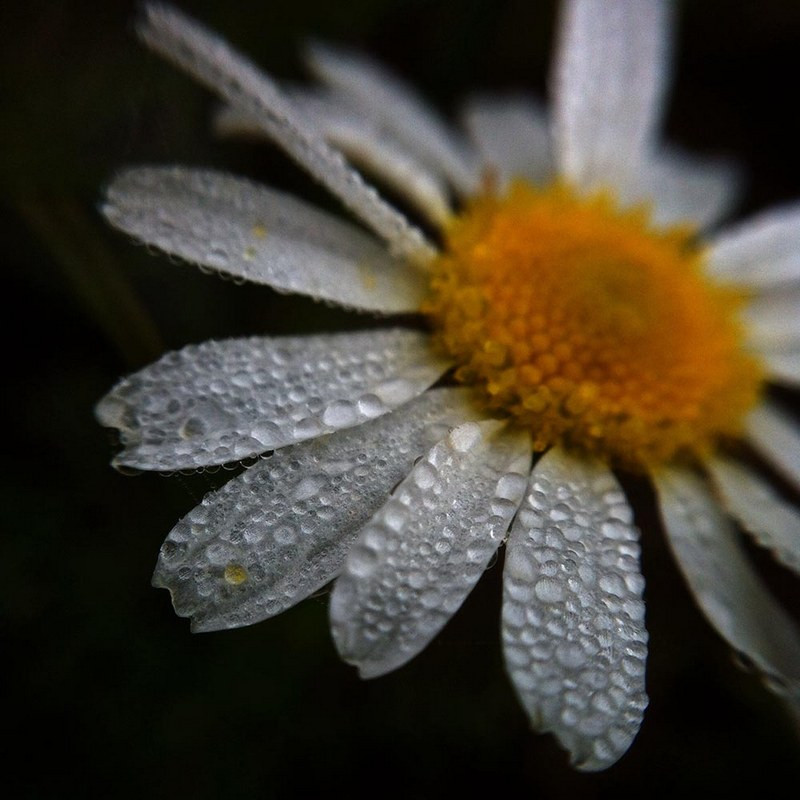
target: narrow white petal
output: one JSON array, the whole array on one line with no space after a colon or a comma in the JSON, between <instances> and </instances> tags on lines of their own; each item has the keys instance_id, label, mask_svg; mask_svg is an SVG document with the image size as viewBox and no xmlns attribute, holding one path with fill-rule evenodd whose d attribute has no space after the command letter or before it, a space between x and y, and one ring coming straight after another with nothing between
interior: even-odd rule
<instances>
[{"instance_id":1,"label":"narrow white petal","mask_svg":"<svg viewBox=\"0 0 800 800\"><path fill-rule=\"evenodd\" d=\"M291 95L292 101L328 142L341 151L358 167L384 181L395 191L409 200L433 222L441 226L451 217L448 194L440 169L420 162L377 121L346 105L336 93L295 91Z\"/></svg>"},{"instance_id":2,"label":"narrow white petal","mask_svg":"<svg viewBox=\"0 0 800 800\"><path fill-rule=\"evenodd\" d=\"M116 227L165 252L233 276L271 286L280 291L295 292L350 307L383 313L412 312L418 310L425 291L423 276L389 254L381 242L354 227L291 196L223 173L183 168L134 168L118 174L109 187L102 213Z\"/></svg>"},{"instance_id":3,"label":"narrow white petal","mask_svg":"<svg viewBox=\"0 0 800 800\"><path fill-rule=\"evenodd\" d=\"M275 83L225 42L194 21L172 8L159 5L148 5L138 29L139 35L150 47L188 72L228 102L246 111L259 121L265 132L298 163L339 198L345 205L391 245L394 252L423 263L433 257L433 251L420 232L409 224L405 217L382 200L374 189L366 184L358 173L348 166L341 154L330 148L313 130L309 130Z\"/></svg>"},{"instance_id":4,"label":"narrow white petal","mask_svg":"<svg viewBox=\"0 0 800 800\"><path fill-rule=\"evenodd\" d=\"M660 500L661 511L669 543L689 587L706 618L736 651L742 654L761 671L771 688L800 699L800 637L791 619L772 598L745 558L731 525L709 493L702 479L687 471L663 470L654 476Z\"/></svg>"},{"instance_id":5,"label":"narrow white petal","mask_svg":"<svg viewBox=\"0 0 800 800\"><path fill-rule=\"evenodd\" d=\"M158 361L119 382L97 406L96 413L102 424L119 429L126 449L115 459L115 464L150 470L176 470L231 462L360 423L383 414L425 391L447 367L431 352L425 334L406 330L392 329L357 333L273 338L258 337L207 342L167 354Z\"/></svg>"},{"instance_id":6,"label":"narrow white petal","mask_svg":"<svg viewBox=\"0 0 800 800\"><path fill-rule=\"evenodd\" d=\"M332 48L328 45L314 44L308 48L308 64L317 76L351 103L382 124L412 153L424 163L443 172L460 194L468 194L475 190L479 177L477 161L464 142L404 83L375 62L361 55Z\"/></svg>"},{"instance_id":7,"label":"narrow white petal","mask_svg":"<svg viewBox=\"0 0 800 800\"><path fill-rule=\"evenodd\" d=\"M748 335L759 349L773 349L788 345L800 346L800 285L794 285L785 288L773 287L761 291L751 298L744 310L743 315L748 327Z\"/></svg>"},{"instance_id":8,"label":"narrow white petal","mask_svg":"<svg viewBox=\"0 0 800 800\"><path fill-rule=\"evenodd\" d=\"M208 496L171 531L162 548L153 579L154 585L169 589L177 614L192 618L192 630L205 631L249 625L280 613L324 586L337 575L360 529L385 500L394 486L408 474L416 458L422 455L452 427L476 415L462 389L433 390L386 415L363 425L278 450Z\"/></svg>"},{"instance_id":9,"label":"narrow white petal","mask_svg":"<svg viewBox=\"0 0 800 800\"><path fill-rule=\"evenodd\" d=\"M331 145L343 152L351 162L363 171L379 178L410 203L430 221L439 226L445 225L451 214L447 190L437 174L405 151L379 124L338 102L327 94L294 91L289 95L294 105ZM263 133L253 119L239 109L229 106L222 109L215 119L216 128L223 135L259 135Z\"/></svg>"},{"instance_id":10,"label":"narrow white petal","mask_svg":"<svg viewBox=\"0 0 800 800\"><path fill-rule=\"evenodd\" d=\"M796 422L784 412L771 404L763 403L750 413L747 422L747 433L752 442L765 458L798 487L800 487L800 428Z\"/></svg>"},{"instance_id":11,"label":"narrow white petal","mask_svg":"<svg viewBox=\"0 0 800 800\"><path fill-rule=\"evenodd\" d=\"M503 431L498 422L468 423L458 427L430 450L363 529L335 585L329 608L335 645L345 660L358 666L363 678L380 676L406 663L429 643L459 607L481 575L504 536L523 493L530 461L530 445L527 435Z\"/></svg>"},{"instance_id":12,"label":"narrow white petal","mask_svg":"<svg viewBox=\"0 0 800 800\"><path fill-rule=\"evenodd\" d=\"M568 0L563 4L553 83L555 116L554 140L555 156L561 173L586 190L606 185L616 186L638 167L638 162L652 144L655 127L659 120L666 73L666 50L669 4L660 0Z\"/></svg>"},{"instance_id":13,"label":"narrow white petal","mask_svg":"<svg viewBox=\"0 0 800 800\"><path fill-rule=\"evenodd\" d=\"M570 753L574 765L583 770L601 770L616 762L627 750L640 727L647 700L645 692L646 631L644 626L643 579L640 572L638 532L632 523L632 513L617 482L606 466L588 459L573 457L553 448L535 465L527 493L510 532L504 569L503 640L507 669L535 730L552 732Z\"/></svg>"},{"instance_id":14,"label":"narrow white petal","mask_svg":"<svg viewBox=\"0 0 800 800\"><path fill-rule=\"evenodd\" d=\"M794 204L771 209L725 231L711 240L708 266L712 273L724 279L743 283L750 286L763 287L800 280L800 204Z\"/></svg>"},{"instance_id":15,"label":"narrow white petal","mask_svg":"<svg viewBox=\"0 0 800 800\"><path fill-rule=\"evenodd\" d=\"M768 484L742 465L728 459L716 458L707 462L706 466L725 509L763 546L769 549L784 564L800 574L800 514L793 506L782 500Z\"/></svg>"},{"instance_id":16,"label":"narrow white petal","mask_svg":"<svg viewBox=\"0 0 800 800\"><path fill-rule=\"evenodd\" d=\"M729 163L717 159L695 158L671 148L659 152L641 163L636 171L630 174L619 188L623 202L651 202L653 209L653 221L659 225L692 224L702 229L712 226L730 212L739 197L740 181L740 172Z\"/></svg>"},{"instance_id":17,"label":"narrow white petal","mask_svg":"<svg viewBox=\"0 0 800 800\"><path fill-rule=\"evenodd\" d=\"M464 120L466 128L477 146L484 168L488 167L495 173L501 188L512 178L519 177L537 183L542 183L552 178L553 166L550 144L549 122L544 109L535 99L525 96L510 96L506 97L476 97L471 99L464 110Z\"/></svg>"}]
</instances>

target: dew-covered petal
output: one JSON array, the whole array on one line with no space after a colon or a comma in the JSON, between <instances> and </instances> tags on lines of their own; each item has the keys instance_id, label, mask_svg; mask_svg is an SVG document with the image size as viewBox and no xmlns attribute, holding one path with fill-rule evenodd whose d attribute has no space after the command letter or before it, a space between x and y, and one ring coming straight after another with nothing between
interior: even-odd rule
<instances>
[{"instance_id":1,"label":"dew-covered petal","mask_svg":"<svg viewBox=\"0 0 800 800\"><path fill-rule=\"evenodd\" d=\"M460 194L469 194L475 190L479 177L477 160L467 146L409 86L378 64L362 55L315 43L308 48L307 58L310 68L325 83L341 95L347 103L363 110L367 115L380 122L395 138L424 164L441 171Z\"/></svg>"},{"instance_id":2,"label":"dew-covered petal","mask_svg":"<svg viewBox=\"0 0 800 800\"><path fill-rule=\"evenodd\" d=\"M337 575L361 527L384 502L394 486L408 474L414 462L453 427L476 414L462 389L432 390L389 414L356 427L282 449L257 463L213 493L177 524L163 545L153 579L154 585L169 589L177 614L192 618L193 631L207 631L248 625L278 614L318 590Z\"/></svg>"},{"instance_id":3,"label":"dew-covered petal","mask_svg":"<svg viewBox=\"0 0 800 800\"><path fill-rule=\"evenodd\" d=\"M431 353L425 334L399 329L354 333L272 338L260 337L211 341L169 353L151 365L119 382L97 406L96 413L102 424L119 429L125 449L115 458L116 465L153 470L173 470L227 463L355 425L381 415L417 396L437 380L447 366Z\"/></svg>"},{"instance_id":4,"label":"dew-covered petal","mask_svg":"<svg viewBox=\"0 0 800 800\"><path fill-rule=\"evenodd\" d=\"M383 313L403 313L417 311L426 289L420 273L390 255L382 243L360 230L289 195L222 173L198 169L145 167L126 170L115 177L107 191L103 212L112 225L167 253L232 276L268 285L280 291L294 292L354 308Z\"/></svg>"},{"instance_id":5,"label":"dew-covered petal","mask_svg":"<svg viewBox=\"0 0 800 800\"><path fill-rule=\"evenodd\" d=\"M694 158L672 148L660 150L657 154L644 160L635 172L629 174L619 189L622 202L643 202L652 204L653 221L658 225L691 224L702 229L714 225L730 212L738 199L741 180L740 172L731 164L720 159Z\"/></svg>"},{"instance_id":6,"label":"dew-covered petal","mask_svg":"<svg viewBox=\"0 0 800 800\"><path fill-rule=\"evenodd\" d=\"M770 485L744 466L731 460L718 457L707 461L706 466L725 510L733 517L763 546L767 548L786 566L800 573L800 513L790 504L780 498Z\"/></svg>"},{"instance_id":7,"label":"dew-covered petal","mask_svg":"<svg viewBox=\"0 0 800 800\"><path fill-rule=\"evenodd\" d=\"M756 287L766 287L800 280L800 204L796 203L768 210L724 231L710 241L708 267L711 272L720 278Z\"/></svg>"},{"instance_id":8,"label":"dew-covered petal","mask_svg":"<svg viewBox=\"0 0 800 800\"><path fill-rule=\"evenodd\" d=\"M687 471L662 469L654 477L660 500L661 512L669 543L691 592L707 619L731 646L762 672L769 686L777 691L800 699L800 637L791 619L772 597L747 561L730 522L724 515L701 478Z\"/></svg>"},{"instance_id":9,"label":"dew-covered petal","mask_svg":"<svg viewBox=\"0 0 800 800\"><path fill-rule=\"evenodd\" d=\"M607 768L627 751L641 724L646 702L645 669L648 636L644 625L643 581L639 563L638 532L632 522L632 513L616 480L606 466L587 458L576 458L554 447L535 465L525 497L510 532L505 559L502 633L507 670L535 730L551 732L570 753L574 766L591 771Z\"/></svg>"},{"instance_id":10,"label":"dew-covered petal","mask_svg":"<svg viewBox=\"0 0 800 800\"><path fill-rule=\"evenodd\" d=\"M328 93L294 91L289 94L293 104L330 144L342 152L359 169L378 178L409 202L430 221L442 226L450 217L448 194L440 178L401 147L376 121L357 112L338 102ZM215 122L217 130L223 135L263 135L256 122L240 109L230 106L223 109L217 116Z\"/></svg>"},{"instance_id":11,"label":"dew-covered petal","mask_svg":"<svg viewBox=\"0 0 800 800\"><path fill-rule=\"evenodd\" d=\"M660 0L567 0L562 4L558 45L552 86L554 94L554 151L560 173L585 189L624 183L627 175L634 172L653 142L655 126L659 121L666 71L666 50L669 4Z\"/></svg>"},{"instance_id":12,"label":"dew-covered petal","mask_svg":"<svg viewBox=\"0 0 800 800\"><path fill-rule=\"evenodd\" d=\"M189 73L228 102L244 110L257 120L269 137L300 165L334 194L357 216L389 243L394 252L420 262L426 262L435 255L433 249L418 230L409 224L405 217L385 202L346 162L342 155L328 146L316 131L306 125L276 84L224 41L193 20L170 7L154 4L146 7L138 28L139 35L148 46Z\"/></svg>"},{"instance_id":13,"label":"dew-covered petal","mask_svg":"<svg viewBox=\"0 0 800 800\"><path fill-rule=\"evenodd\" d=\"M424 164L396 139L379 121L344 103L340 93L328 90L308 91L296 90L291 92L291 101L328 142L340 150L358 167L384 181L396 192L410 201L434 223L442 225L450 216L448 193L443 176L437 165Z\"/></svg>"},{"instance_id":14,"label":"dew-covered petal","mask_svg":"<svg viewBox=\"0 0 800 800\"><path fill-rule=\"evenodd\" d=\"M503 431L500 423L490 421L482 423L469 422L456 428L426 454L363 529L334 587L330 607L333 638L343 659L357 666L363 678L378 677L406 663L428 644L460 606L477 581L502 540L523 493L530 462L530 444L527 434Z\"/></svg>"},{"instance_id":15,"label":"dew-covered petal","mask_svg":"<svg viewBox=\"0 0 800 800\"><path fill-rule=\"evenodd\" d=\"M544 108L534 98L526 96L479 96L470 99L464 110L464 123L479 152L483 169L489 169L502 188L511 178L523 178L535 183L542 183L552 178L553 166L550 144L549 124Z\"/></svg>"},{"instance_id":16,"label":"dew-covered petal","mask_svg":"<svg viewBox=\"0 0 800 800\"><path fill-rule=\"evenodd\" d=\"M800 487L800 429L795 421L784 412L771 404L763 403L751 412L747 420L747 433L753 444L770 463L784 474L796 487Z\"/></svg>"}]
</instances>

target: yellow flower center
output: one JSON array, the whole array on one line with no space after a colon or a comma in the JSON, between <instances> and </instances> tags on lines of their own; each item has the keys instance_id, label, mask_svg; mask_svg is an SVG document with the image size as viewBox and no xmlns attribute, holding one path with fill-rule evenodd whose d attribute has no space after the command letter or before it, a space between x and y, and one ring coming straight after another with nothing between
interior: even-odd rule
<instances>
[{"instance_id":1,"label":"yellow flower center","mask_svg":"<svg viewBox=\"0 0 800 800\"><path fill-rule=\"evenodd\" d=\"M489 409L511 415L531 431L537 451L558 443L630 468L648 468L672 458L706 454L720 438L739 435L744 414L757 402L763 374L758 361L746 351L739 311L744 299L742 292L710 282L703 273L704 254L689 227L654 228L644 207L622 211L608 193L582 197L561 183L541 189L517 181L503 198L489 193L478 197L449 225L442 254L434 261L430 296L422 309L435 321L435 345L457 361L456 379L480 387Z\"/></svg>"}]
</instances>

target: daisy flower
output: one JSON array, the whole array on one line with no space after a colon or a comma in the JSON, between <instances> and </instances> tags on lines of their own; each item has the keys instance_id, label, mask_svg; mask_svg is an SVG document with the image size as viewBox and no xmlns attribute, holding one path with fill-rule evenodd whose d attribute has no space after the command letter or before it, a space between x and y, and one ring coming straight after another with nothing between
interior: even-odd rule
<instances>
[{"instance_id":1,"label":"daisy flower","mask_svg":"<svg viewBox=\"0 0 800 800\"><path fill-rule=\"evenodd\" d=\"M649 475L656 491L666 534L687 585L710 624L791 703L800 703L800 640L792 621L770 596L744 555L737 524L793 571L800 569L800 516L763 477L765 463L800 488L800 431L765 395L766 383L800 384L800 206L777 208L719 233L706 233L724 215L734 194L735 173L724 165L696 160L662 144L657 135L665 85L670 5L658 0L567 0L561 11L548 112L523 98L472 99L464 113L468 137L452 131L401 82L361 56L317 45L308 51L317 89L283 89L204 27L165 6L148 6L137 30L147 44L216 92L227 103L217 122L223 131L256 131L279 145L350 210L360 228L293 197L217 171L137 166L111 181L103 210L110 223L152 247L220 273L377 315L418 314L368 332L212 341L174 352L117 384L96 408L101 423L119 429L124 445L117 466L171 472L260 458L181 519L163 544L154 578L198 632L248 625L278 614L332 581L330 620L336 649L367 678L384 675L417 655L446 625L504 542L502 641L508 674L535 730L553 732L580 770L603 770L625 754L643 721L647 643L637 528L615 471ZM401 213L364 181L368 172L402 199L410 214Z\"/></svg>"}]
</instances>

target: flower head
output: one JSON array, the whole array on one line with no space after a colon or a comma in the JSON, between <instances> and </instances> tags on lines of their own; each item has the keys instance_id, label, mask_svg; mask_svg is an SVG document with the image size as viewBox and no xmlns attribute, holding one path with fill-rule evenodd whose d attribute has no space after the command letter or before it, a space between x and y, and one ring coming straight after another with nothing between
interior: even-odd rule
<instances>
[{"instance_id":1,"label":"flower head","mask_svg":"<svg viewBox=\"0 0 800 800\"><path fill-rule=\"evenodd\" d=\"M386 674L421 652L458 608L505 541L502 635L508 673L535 729L553 732L582 770L604 769L626 752L643 721L647 646L638 541L631 508L612 470L632 469L650 476L656 488L667 536L690 589L710 623L791 702L800 703L800 640L791 621L766 592L742 552L731 517L790 568L800 569L800 516L738 454L742 442L800 486L800 433L788 417L764 398L764 382L800 383L797 288L800 283L800 209L781 207L712 237L703 234L728 208L736 176L724 165L697 162L662 146L656 135L664 85L669 4L658 0L569 0L563 4L549 114L526 101L477 99L465 110L469 141L450 130L402 84L366 59L316 46L309 60L324 86L315 93L282 89L206 29L167 7L149 6L138 30L147 43L217 92L228 104L217 121L224 131L253 130L273 140L341 200L372 234L275 191L220 173L179 168L133 168L115 177L103 209L111 224L166 252L236 277L376 314L418 313L424 328L382 327L367 333L212 341L176 352L120 382L96 407L100 421L121 431L125 447L115 463L140 469L179 470L238 461L273 451L212 494L175 526L162 548L153 582L170 590L176 610L201 631L252 624L281 612L335 579L329 610L336 648L365 678ZM353 165L391 185L439 235L438 246L364 181Z\"/></svg>"}]
</instances>

